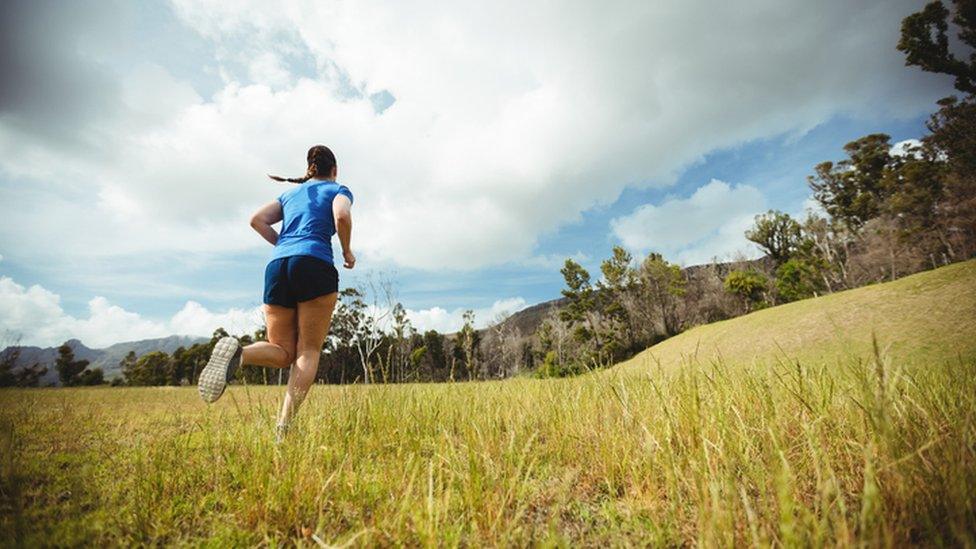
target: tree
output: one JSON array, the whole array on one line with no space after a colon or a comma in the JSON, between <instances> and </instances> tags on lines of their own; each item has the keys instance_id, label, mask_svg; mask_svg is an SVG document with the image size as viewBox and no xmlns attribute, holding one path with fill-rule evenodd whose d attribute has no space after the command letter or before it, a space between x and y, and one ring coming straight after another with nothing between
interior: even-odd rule
<instances>
[{"instance_id":1,"label":"tree","mask_svg":"<svg viewBox=\"0 0 976 549\"><path fill-rule=\"evenodd\" d=\"M619 246L613 246L611 257L601 263L601 271L603 275L603 279L599 284L601 288L608 290L612 293L625 291L634 285L637 281L636 274L631 266L633 259L632 255L623 248Z\"/></svg>"},{"instance_id":2,"label":"tree","mask_svg":"<svg viewBox=\"0 0 976 549\"><path fill-rule=\"evenodd\" d=\"M410 352L409 359L411 367L411 372L419 379L421 375L422 366L425 362L427 355L427 347L422 345L415 348ZM433 375L430 375L430 379L432 379Z\"/></svg>"},{"instance_id":3,"label":"tree","mask_svg":"<svg viewBox=\"0 0 976 549\"><path fill-rule=\"evenodd\" d=\"M743 300L746 311L751 311L755 305L765 303L765 298L768 287L768 280L765 275L755 270L738 270L730 272L725 279L724 284L726 291L739 297Z\"/></svg>"},{"instance_id":4,"label":"tree","mask_svg":"<svg viewBox=\"0 0 976 549\"><path fill-rule=\"evenodd\" d=\"M138 375L136 370L138 358L135 352L130 350L128 354L119 362L119 368L122 373L124 379L128 385L137 385L134 381Z\"/></svg>"},{"instance_id":5,"label":"tree","mask_svg":"<svg viewBox=\"0 0 976 549\"><path fill-rule=\"evenodd\" d=\"M949 30L950 12L941 1L930 2L924 9L905 18L902 23L901 36L897 49L906 54L906 65L919 67L924 71L946 74L953 77L955 88L966 95L961 100L952 95L939 101L940 110L933 114L927 124L930 135L923 138L923 142L945 160L947 169L936 228L938 236L949 258L968 257L976 253L976 96L976 23L976 0L954 0L954 14L950 20L956 26L958 52L968 46L969 52L968 60L958 58L950 49Z\"/></svg>"},{"instance_id":6,"label":"tree","mask_svg":"<svg viewBox=\"0 0 976 549\"><path fill-rule=\"evenodd\" d=\"M339 301L334 311L329 335L324 342L325 352L324 356L330 367L320 368L317 373L317 377L340 383L344 383L348 380L362 379L360 355L356 342L356 335L360 327L362 314L358 304L354 305L361 293L355 288L346 288L340 292Z\"/></svg>"},{"instance_id":7,"label":"tree","mask_svg":"<svg viewBox=\"0 0 976 549\"><path fill-rule=\"evenodd\" d=\"M230 335L223 327L218 327L213 333L211 338L208 344L209 346L209 353L212 353L214 347L219 340Z\"/></svg>"},{"instance_id":8,"label":"tree","mask_svg":"<svg viewBox=\"0 0 976 549\"><path fill-rule=\"evenodd\" d=\"M394 287L392 279L382 274L374 276L371 273L359 288L351 288L343 291L339 296L350 299L341 301L342 308L348 308L344 313L353 331L352 342L359 356L366 384L374 382L373 357L385 339L385 333L396 302Z\"/></svg>"},{"instance_id":9,"label":"tree","mask_svg":"<svg viewBox=\"0 0 976 549\"><path fill-rule=\"evenodd\" d=\"M555 351L547 351L544 356L541 364L534 374L538 378L561 377L561 370L558 361L557 355Z\"/></svg>"},{"instance_id":10,"label":"tree","mask_svg":"<svg viewBox=\"0 0 976 549\"><path fill-rule=\"evenodd\" d=\"M16 346L8 346L0 355L0 387L8 387L12 386L23 387L35 387L39 384L40 378L44 376L47 372L47 368L42 366L38 363L28 366L23 367L19 370L15 371L16 365L22 355L21 348Z\"/></svg>"},{"instance_id":11,"label":"tree","mask_svg":"<svg viewBox=\"0 0 976 549\"><path fill-rule=\"evenodd\" d=\"M181 354L179 359L182 364L185 379L189 385L194 385L198 382L198 377L200 373L206 365L212 352L212 347L208 344L197 343Z\"/></svg>"},{"instance_id":12,"label":"tree","mask_svg":"<svg viewBox=\"0 0 976 549\"><path fill-rule=\"evenodd\" d=\"M966 258L976 254L976 99L971 97L960 101L953 97L940 100L941 109L932 116L927 125L931 133L922 140L945 159L946 171L943 191L939 206L939 229L944 238L950 258Z\"/></svg>"},{"instance_id":13,"label":"tree","mask_svg":"<svg viewBox=\"0 0 976 549\"><path fill-rule=\"evenodd\" d=\"M564 377L583 373L592 368L586 357L590 351L587 344L581 342L573 333L571 325L560 318L560 314L552 308L541 324L538 332L540 349L539 366L535 372L536 377Z\"/></svg>"},{"instance_id":14,"label":"tree","mask_svg":"<svg viewBox=\"0 0 976 549\"><path fill-rule=\"evenodd\" d=\"M851 287L848 272L848 263L850 259L850 240L843 226L811 212L807 217L802 226L802 232L804 236L805 252L803 256L820 264L819 274L823 281L823 286L828 292Z\"/></svg>"},{"instance_id":15,"label":"tree","mask_svg":"<svg viewBox=\"0 0 976 549\"><path fill-rule=\"evenodd\" d=\"M923 138L923 142L935 149L936 153L945 157L949 170L962 177L973 178L976 173L976 117L976 100L969 98L962 100L951 97L939 101L941 108L930 119L926 125L931 134Z\"/></svg>"},{"instance_id":16,"label":"tree","mask_svg":"<svg viewBox=\"0 0 976 549\"><path fill-rule=\"evenodd\" d=\"M907 237L934 227L937 214L937 206L943 194L943 186L945 178L945 162L938 161L930 147L909 147L904 154L893 158L883 177L883 184L888 194L888 199L884 206L884 213L897 219Z\"/></svg>"},{"instance_id":17,"label":"tree","mask_svg":"<svg viewBox=\"0 0 976 549\"><path fill-rule=\"evenodd\" d=\"M423 336L423 346L426 350L424 356L430 366L432 375L438 376L437 372L445 372L448 367L447 357L444 346L444 336L435 330L427 330Z\"/></svg>"},{"instance_id":18,"label":"tree","mask_svg":"<svg viewBox=\"0 0 976 549\"><path fill-rule=\"evenodd\" d=\"M602 310L605 302L591 282L589 272L578 263L571 258L566 260L561 272L567 286L562 291L562 295L567 298L567 303L559 311L559 319L571 332L575 345L572 352L563 353L564 366L576 371L582 371L607 366L618 351L618 345L612 334L612 321L608 322Z\"/></svg>"},{"instance_id":19,"label":"tree","mask_svg":"<svg viewBox=\"0 0 976 549\"><path fill-rule=\"evenodd\" d=\"M385 365L382 369L384 381L403 382L406 377L411 364L411 341L415 332L409 319L405 307L397 301L393 307L391 314L392 324L389 336L389 343L386 347Z\"/></svg>"},{"instance_id":20,"label":"tree","mask_svg":"<svg viewBox=\"0 0 976 549\"><path fill-rule=\"evenodd\" d=\"M754 226L745 233L746 238L760 246L773 261L778 265L786 261L797 251L801 240L801 228L798 222L786 213L770 209L767 213L756 216Z\"/></svg>"},{"instance_id":21,"label":"tree","mask_svg":"<svg viewBox=\"0 0 976 549\"><path fill-rule=\"evenodd\" d=\"M607 337L612 343L608 345L610 352L620 346L622 351L633 351L638 346L637 335L639 331L634 324L634 316L628 308L628 296L634 289L637 284L637 274L632 265L633 259L632 255L620 246L614 246L611 257L601 263L603 279L597 283L599 308L610 324Z\"/></svg>"},{"instance_id":22,"label":"tree","mask_svg":"<svg viewBox=\"0 0 976 549\"><path fill-rule=\"evenodd\" d=\"M95 368L93 369L85 369L78 377L77 384L87 386L100 385L105 383L103 372L101 368Z\"/></svg>"},{"instance_id":23,"label":"tree","mask_svg":"<svg viewBox=\"0 0 976 549\"><path fill-rule=\"evenodd\" d=\"M595 292L590 280L590 273L573 259L567 258L561 271L567 287L561 291L562 295L567 298L568 304L560 310L560 319L571 324L575 330L574 335L580 342L589 342L593 339L598 349L601 345L600 336L596 322L597 305Z\"/></svg>"},{"instance_id":24,"label":"tree","mask_svg":"<svg viewBox=\"0 0 976 549\"><path fill-rule=\"evenodd\" d=\"M568 301L567 306L563 308L560 314L563 320L571 322L585 322L588 313L594 312L596 307L594 291L591 284L589 272L573 259L567 258L561 271L567 287L560 292Z\"/></svg>"},{"instance_id":25,"label":"tree","mask_svg":"<svg viewBox=\"0 0 976 549\"><path fill-rule=\"evenodd\" d=\"M48 372L48 368L42 367L40 363L34 363L33 365L22 367L20 371L16 372L15 377L15 384L19 387L38 387L41 378Z\"/></svg>"},{"instance_id":26,"label":"tree","mask_svg":"<svg viewBox=\"0 0 976 549\"><path fill-rule=\"evenodd\" d=\"M968 62L959 59L950 52L948 34L949 11L940 0L928 3L922 11L909 15L902 21L901 36L897 49L906 54L906 65L920 67L923 71L947 74L954 77L956 89L967 94L976 94L976 55L971 55ZM956 14L952 19L959 29L958 36L960 42L976 49L976 0L954 0Z\"/></svg>"},{"instance_id":27,"label":"tree","mask_svg":"<svg viewBox=\"0 0 976 549\"><path fill-rule=\"evenodd\" d=\"M134 367L130 370L128 374L124 374L129 385L146 386L156 386L167 385L171 378L172 365L169 355L161 351L154 351L141 356L136 362Z\"/></svg>"},{"instance_id":28,"label":"tree","mask_svg":"<svg viewBox=\"0 0 976 549\"><path fill-rule=\"evenodd\" d=\"M5 345L5 349L0 352L0 387L37 387L41 380L47 372L47 368L36 362L28 366L23 366L18 370L16 369L22 355L22 349L15 344L20 343L20 336L13 337L9 332L3 335L13 345Z\"/></svg>"},{"instance_id":29,"label":"tree","mask_svg":"<svg viewBox=\"0 0 976 549\"><path fill-rule=\"evenodd\" d=\"M187 369L187 365L184 360L184 356L187 352L187 348L181 346L173 352L172 359L171 375L170 384L176 386L180 385L185 377Z\"/></svg>"},{"instance_id":30,"label":"tree","mask_svg":"<svg viewBox=\"0 0 976 549\"><path fill-rule=\"evenodd\" d=\"M779 297L785 302L789 302L816 296L823 288L823 281L819 272L819 265L810 260L802 258L792 258L780 265L776 271L776 286Z\"/></svg>"},{"instance_id":31,"label":"tree","mask_svg":"<svg viewBox=\"0 0 976 549\"><path fill-rule=\"evenodd\" d=\"M554 309L550 309L537 331L541 354L541 362L545 365L555 364L561 369L570 362L572 332L569 324L561 318L561 314Z\"/></svg>"},{"instance_id":32,"label":"tree","mask_svg":"<svg viewBox=\"0 0 976 549\"><path fill-rule=\"evenodd\" d=\"M947 196L947 189L954 188L949 182L949 167L944 155L925 142L922 146L908 148L904 154L893 156L892 161L884 177L884 182L889 194L882 213L889 218L889 225L901 248L913 250L916 256L931 255L933 267L957 257L957 250L967 251L964 238L966 224L965 215L967 208L972 212L976 202L976 196ZM910 255L900 250L899 255L906 257ZM935 255L941 259L936 263Z\"/></svg>"},{"instance_id":33,"label":"tree","mask_svg":"<svg viewBox=\"0 0 976 549\"><path fill-rule=\"evenodd\" d=\"M485 336L481 346L482 350L482 369L486 377L493 378L503 378L515 375L523 368L522 336L518 327L512 322L507 321L511 314L503 311L490 321L484 331Z\"/></svg>"},{"instance_id":34,"label":"tree","mask_svg":"<svg viewBox=\"0 0 976 549\"><path fill-rule=\"evenodd\" d=\"M0 354L0 387L7 387L16 385L16 377L13 369L20 357L21 352L19 347L9 347Z\"/></svg>"},{"instance_id":35,"label":"tree","mask_svg":"<svg viewBox=\"0 0 976 549\"><path fill-rule=\"evenodd\" d=\"M843 222L851 230L858 230L869 220L877 216L880 212L887 195L883 180L884 173L891 159L890 150L890 137L885 134L872 134L846 144L844 149L850 157L835 164L829 161L818 164L815 168L815 175L808 177L808 183L814 194L815 199L831 217Z\"/></svg>"},{"instance_id":36,"label":"tree","mask_svg":"<svg viewBox=\"0 0 976 549\"><path fill-rule=\"evenodd\" d=\"M474 327L475 318L473 310L467 310L462 314L463 324L455 338L454 357L457 361L461 361L465 368L469 379L483 379L483 374L478 354L480 343L480 336L478 332Z\"/></svg>"},{"instance_id":37,"label":"tree","mask_svg":"<svg viewBox=\"0 0 976 549\"><path fill-rule=\"evenodd\" d=\"M58 356L55 366L61 382L63 386L74 386L80 384L80 376L89 365L89 360L75 360L74 353L71 347L65 343L58 348Z\"/></svg>"},{"instance_id":38,"label":"tree","mask_svg":"<svg viewBox=\"0 0 976 549\"><path fill-rule=\"evenodd\" d=\"M680 331L682 322L679 312L679 305L686 290L686 281L679 266L667 262L659 253L650 253L641 264L639 272L639 279L648 306L652 306L656 308L665 335L669 337L676 334Z\"/></svg>"}]
</instances>

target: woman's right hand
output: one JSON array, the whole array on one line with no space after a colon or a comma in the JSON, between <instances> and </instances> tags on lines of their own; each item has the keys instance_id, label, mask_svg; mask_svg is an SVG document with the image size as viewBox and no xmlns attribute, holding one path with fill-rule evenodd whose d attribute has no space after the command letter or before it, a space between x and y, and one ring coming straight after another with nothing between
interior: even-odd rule
<instances>
[{"instance_id":1,"label":"woman's right hand","mask_svg":"<svg viewBox=\"0 0 976 549\"><path fill-rule=\"evenodd\" d=\"M356 261L356 257L351 250L344 250L343 253L344 263L344 267L348 269L353 269L355 265Z\"/></svg>"}]
</instances>

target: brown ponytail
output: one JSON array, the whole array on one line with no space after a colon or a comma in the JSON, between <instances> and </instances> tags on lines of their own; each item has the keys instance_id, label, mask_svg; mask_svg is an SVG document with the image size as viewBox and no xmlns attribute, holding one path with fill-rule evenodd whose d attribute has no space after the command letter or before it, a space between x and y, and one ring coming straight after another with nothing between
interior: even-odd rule
<instances>
[{"instance_id":1,"label":"brown ponytail","mask_svg":"<svg viewBox=\"0 0 976 549\"><path fill-rule=\"evenodd\" d=\"M316 145L309 149L307 156L307 162L308 166L304 177L296 178L289 178L268 174L269 178L280 182L303 183L314 177L319 176L328 177L332 170L336 165L336 160L332 151L327 147L323 145Z\"/></svg>"}]
</instances>

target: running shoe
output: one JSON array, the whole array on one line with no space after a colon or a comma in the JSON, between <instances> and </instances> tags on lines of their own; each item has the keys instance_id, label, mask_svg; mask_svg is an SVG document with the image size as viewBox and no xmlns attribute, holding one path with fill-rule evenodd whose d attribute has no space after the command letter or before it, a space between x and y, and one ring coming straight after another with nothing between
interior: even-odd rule
<instances>
[{"instance_id":1,"label":"running shoe","mask_svg":"<svg viewBox=\"0 0 976 549\"><path fill-rule=\"evenodd\" d=\"M283 442L288 431L288 425L286 424L278 423L276 426L276 433L275 441L276 445L281 445Z\"/></svg>"},{"instance_id":2,"label":"running shoe","mask_svg":"<svg viewBox=\"0 0 976 549\"><path fill-rule=\"evenodd\" d=\"M220 339L216 344L208 363L199 376L198 389L202 399L209 403L215 402L223 393L227 385L234 375L241 362L242 348L237 338L229 336Z\"/></svg>"}]
</instances>

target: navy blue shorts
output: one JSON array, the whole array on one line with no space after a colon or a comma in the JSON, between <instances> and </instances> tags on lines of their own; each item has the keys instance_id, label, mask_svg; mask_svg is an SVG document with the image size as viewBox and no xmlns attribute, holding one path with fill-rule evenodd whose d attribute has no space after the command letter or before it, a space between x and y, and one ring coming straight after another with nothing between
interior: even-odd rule
<instances>
[{"instance_id":1,"label":"navy blue shorts","mask_svg":"<svg viewBox=\"0 0 976 549\"><path fill-rule=\"evenodd\" d=\"M265 272L264 303L293 308L297 308L297 303L309 300L338 291L338 272L335 266L324 260L311 256L291 256L272 260L268 264Z\"/></svg>"}]
</instances>

